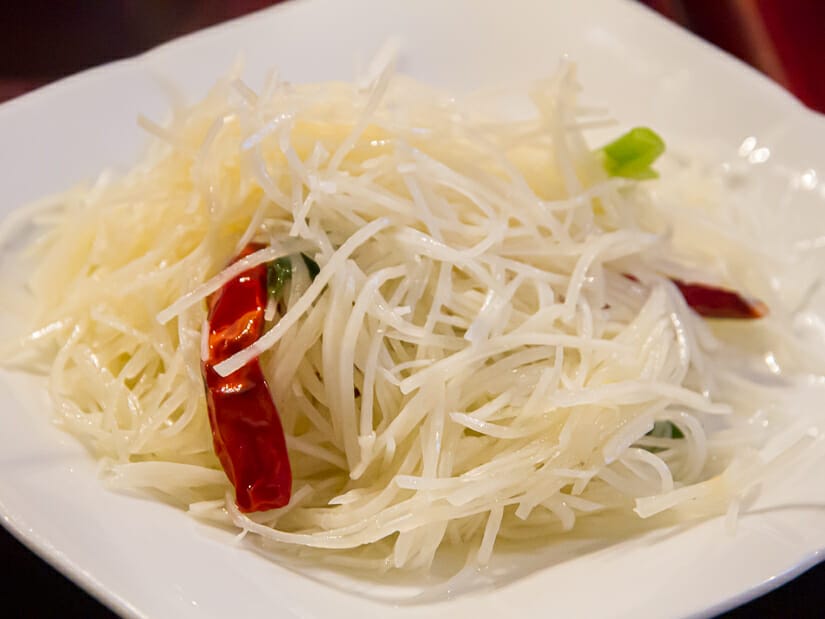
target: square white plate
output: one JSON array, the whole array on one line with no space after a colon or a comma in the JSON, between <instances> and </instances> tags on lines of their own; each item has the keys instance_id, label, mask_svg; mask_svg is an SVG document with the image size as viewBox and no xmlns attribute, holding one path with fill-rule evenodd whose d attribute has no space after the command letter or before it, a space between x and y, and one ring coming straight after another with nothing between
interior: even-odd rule
<instances>
[{"instance_id":1,"label":"square white plate","mask_svg":"<svg viewBox=\"0 0 825 619\"><path fill-rule=\"evenodd\" d=\"M400 70L432 84L458 90L514 82L551 73L564 53L577 62L588 100L606 102L623 125L646 124L669 136L685 136L733 156L748 135L769 150L772 169L782 169L793 193L789 217L822 225L825 205L823 145L825 122L761 75L627 0L513 0L506 2L459 0L304 0L289 3L180 40L139 57L80 74L0 107L0 186L4 187L0 214L113 166L126 166L136 158L145 139L134 121L139 113L162 120L169 107L169 83L193 101L230 68L239 51L245 55L248 81L259 85L268 68L277 65L288 80L350 79L357 58L367 59L389 35L400 35L404 47ZM312 580L231 544L231 536L197 523L172 507L107 492L96 479L94 463L75 441L49 425L47 407L16 375L0 375L0 512L4 525L66 574L122 614L139 617L465 617L646 617L706 615L742 602L777 585L820 559L825 545L825 466L764 497L731 538L716 519L671 535L648 536L567 558L525 557L521 572L472 593L415 605L393 606ZM808 170L807 181L793 185Z\"/></svg>"}]
</instances>

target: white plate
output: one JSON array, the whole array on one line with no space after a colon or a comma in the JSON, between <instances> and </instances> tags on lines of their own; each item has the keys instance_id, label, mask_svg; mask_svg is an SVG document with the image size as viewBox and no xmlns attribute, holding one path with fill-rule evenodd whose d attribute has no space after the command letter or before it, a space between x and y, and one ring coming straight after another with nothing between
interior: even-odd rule
<instances>
[{"instance_id":1,"label":"white plate","mask_svg":"<svg viewBox=\"0 0 825 619\"><path fill-rule=\"evenodd\" d=\"M144 140L134 121L138 113L162 119L169 103L167 82L196 99L244 51L251 83L259 83L267 68L277 64L289 80L349 79L357 57L367 58L389 34L401 35L404 47L402 70L426 81L456 89L511 82L550 73L563 53L578 61L588 99L607 102L624 124L645 123L670 136L690 136L733 154L745 138L752 135L771 152L770 165L785 171L793 198L788 216L808 225L825 204L825 192L806 169L825 174L821 146L825 141L825 122L759 74L632 3L619 0L526 0L502 2L424 0L309 0L287 4L177 41L140 57L81 74L0 107L0 181L3 212L96 173L105 166L130 164ZM45 405L8 374L0 386L0 507L3 523L50 562L123 615L142 617L431 617L572 616L651 617L713 614L772 588L819 560L825 545L825 469L763 496L757 510L743 519L736 537L726 536L718 519L671 535L647 536L561 560L526 556L515 573L473 593L412 606L392 606L300 576L230 543L230 536L196 523L172 507L106 492L96 480L93 462L72 439L48 425Z\"/></svg>"}]
</instances>

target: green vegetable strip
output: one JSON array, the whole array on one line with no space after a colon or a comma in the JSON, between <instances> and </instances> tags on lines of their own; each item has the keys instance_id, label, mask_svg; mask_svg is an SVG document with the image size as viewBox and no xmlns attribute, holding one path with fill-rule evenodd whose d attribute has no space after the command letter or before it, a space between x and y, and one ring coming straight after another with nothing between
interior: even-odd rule
<instances>
[{"instance_id":1,"label":"green vegetable strip","mask_svg":"<svg viewBox=\"0 0 825 619\"><path fill-rule=\"evenodd\" d=\"M277 300L283 294L284 288L292 276L293 269L292 262L290 257L282 257L272 262L267 265L267 286L268 294ZM301 256L308 271L311 280L314 280L320 271L319 265L311 258L302 253Z\"/></svg>"},{"instance_id":2,"label":"green vegetable strip","mask_svg":"<svg viewBox=\"0 0 825 619\"><path fill-rule=\"evenodd\" d=\"M652 430L647 435L662 438L683 439L684 435L678 426L669 421L656 421Z\"/></svg>"},{"instance_id":3,"label":"green vegetable strip","mask_svg":"<svg viewBox=\"0 0 825 619\"><path fill-rule=\"evenodd\" d=\"M272 262L267 265L267 290L269 295L277 300L280 297L287 282L291 279L292 271L291 261L289 257L282 257Z\"/></svg>"},{"instance_id":4,"label":"green vegetable strip","mask_svg":"<svg viewBox=\"0 0 825 619\"><path fill-rule=\"evenodd\" d=\"M305 254L301 252L301 256L308 270L311 281L312 279L313 281L320 271L320 267L314 260L310 258Z\"/></svg>"}]
</instances>

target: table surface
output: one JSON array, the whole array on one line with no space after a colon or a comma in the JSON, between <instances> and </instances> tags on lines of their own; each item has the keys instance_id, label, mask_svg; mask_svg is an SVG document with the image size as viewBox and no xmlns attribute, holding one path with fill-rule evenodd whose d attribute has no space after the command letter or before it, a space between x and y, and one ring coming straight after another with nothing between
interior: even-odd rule
<instances>
[{"instance_id":1,"label":"table surface","mask_svg":"<svg viewBox=\"0 0 825 619\"><path fill-rule=\"evenodd\" d=\"M5 3L0 10L0 103L61 76L104 61L131 55L167 39L275 3L269 0L176 0L175 4L156 0L144 0L140 3L110 0L84 12L47 0L30 0L26 3ZM5 617L114 618L114 614L32 553L0 527L0 553L8 572L0 581L0 596ZM768 594L721 616L726 619L739 619L757 617L822 617L825 613L825 568L825 564L815 567L791 582ZM68 45L72 52L67 55L25 53L32 50L54 49L56 40L74 42L95 27L100 21L121 26L120 37L92 37L96 44L86 46ZM648 4L654 5L673 17L678 13L685 22L687 2L648 0ZM37 596L21 595L21 591L45 593ZM697 32L697 16L689 15ZM135 14L136 4L147 13ZM42 40L50 40L51 46L40 45ZM117 32L119 28L113 27L108 32ZM725 47L725 40L715 40ZM130 36L122 36L125 28Z\"/></svg>"}]
</instances>

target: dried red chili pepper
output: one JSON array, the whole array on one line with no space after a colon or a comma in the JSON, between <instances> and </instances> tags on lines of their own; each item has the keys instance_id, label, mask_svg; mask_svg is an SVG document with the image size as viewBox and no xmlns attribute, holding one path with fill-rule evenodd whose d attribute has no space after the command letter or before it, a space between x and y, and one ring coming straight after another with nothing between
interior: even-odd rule
<instances>
[{"instance_id":1,"label":"dried red chili pepper","mask_svg":"<svg viewBox=\"0 0 825 619\"><path fill-rule=\"evenodd\" d=\"M670 278L680 291L688 306L702 316L710 318L755 319L763 317L768 314L768 308L763 302L756 300L748 300L736 292L726 289L698 283L687 283L675 278ZM638 278L630 274L624 274L625 278L635 282L639 282Z\"/></svg>"},{"instance_id":2,"label":"dried red chili pepper","mask_svg":"<svg viewBox=\"0 0 825 619\"><path fill-rule=\"evenodd\" d=\"M208 409L215 451L227 476L235 489L237 508L246 513L282 507L288 503L291 493L292 479L285 438L280 419L258 360L254 359L225 378L214 371L214 366L257 340L264 330L264 313L267 302L267 266L262 264L248 270L228 282L209 299L209 357L201 366L206 386ZM237 258L239 259L265 246L251 242Z\"/></svg>"},{"instance_id":3,"label":"dried red chili pepper","mask_svg":"<svg viewBox=\"0 0 825 619\"><path fill-rule=\"evenodd\" d=\"M688 283L672 278L673 283L678 287L688 305L701 316L713 318L755 319L765 316L768 312L768 308L763 302L756 300L751 301L733 291L697 283Z\"/></svg>"}]
</instances>

